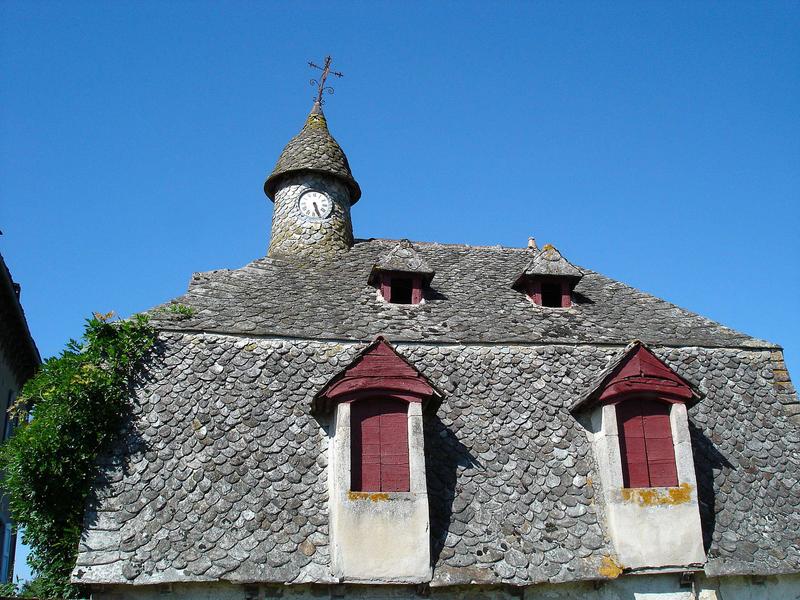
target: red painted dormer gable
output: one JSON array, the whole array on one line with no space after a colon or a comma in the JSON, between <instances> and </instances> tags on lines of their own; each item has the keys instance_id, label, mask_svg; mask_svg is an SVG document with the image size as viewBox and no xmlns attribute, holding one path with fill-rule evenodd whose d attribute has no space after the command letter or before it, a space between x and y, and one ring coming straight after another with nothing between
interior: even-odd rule
<instances>
[{"instance_id":1,"label":"red painted dormer gable","mask_svg":"<svg viewBox=\"0 0 800 600\"><path fill-rule=\"evenodd\" d=\"M635 394L641 394L660 397L667 401L691 404L700 399L693 386L657 357L642 342L637 341L631 343L605 370L586 393L570 408L574 412L597 403L604 403Z\"/></svg>"},{"instance_id":2,"label":"red painted dormer gable","mask_svg":"<svg viewBox=\"0 0 800 600\"><path fill-rule=\"evenodd\" d=\"M639 346L627 360L621 364L618 371L605 385L603 390L598 399L602 401L622 394L635 393L648 393L665 394L676 399L689 400L693 395L693 391L687 382L661 361L644 346Z\"/></svg>"},{"instance_id":3,"label":"red painted dormer gable","mask_svg":"<svg viewBox=\"0 0 800 600\"><path fill-rule=\"evenodd\" d=\"M441 397L440 392L412 365L399 354L384 337L380 336L357 356L351 364L329 381L314 399L314 410L328 411L335 403L351 401L378 394L389 394L393 397L408 402L422 402L434 396Z\"/></svg>"}]
</instances>

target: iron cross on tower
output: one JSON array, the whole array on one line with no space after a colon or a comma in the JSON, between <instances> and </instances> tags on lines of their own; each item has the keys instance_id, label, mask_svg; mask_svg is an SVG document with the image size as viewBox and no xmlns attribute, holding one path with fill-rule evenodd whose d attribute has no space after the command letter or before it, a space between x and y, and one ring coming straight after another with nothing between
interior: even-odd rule
<instances>
[{"instance_id":1,"label":"iron cross on tower","mask_svg":"<svg viewBox=\"0 0 800 600\"><path fill-rule=\"evenodd\" d=\"M321 67L313 62L309 61L308 64L311 67L322 71L322 74L318 80L312 78L309 83L313 86L317 86L317 94L314 101L320 105L324 104L323 97L323 93L326 92L330 94L334 94L334 88L330 86L326 86L326 80L329 74L331 74L337 77L343 77L343 73L330 70L332 59L330 55L325 58L324 66Z\"/></svg>"}]
</instances>

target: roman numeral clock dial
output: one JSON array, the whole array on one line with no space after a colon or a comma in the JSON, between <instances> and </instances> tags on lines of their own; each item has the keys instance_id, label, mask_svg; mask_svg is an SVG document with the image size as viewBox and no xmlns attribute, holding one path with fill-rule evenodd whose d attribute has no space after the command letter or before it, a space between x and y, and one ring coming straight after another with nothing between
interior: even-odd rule
<instances>
[{"instance_id":1,"label":"roman numeral clock dial","mask_svg":"<svg viewBox=\"0 0 800 600\"><path fill-rule=\"evenodd\" d=\"M299 200L299 209L302 216L309 220L321 221L326 219L331 215L333 206L331 199L327 195L322 192L312 190L304 193Z\"/></svg>"}]
</instances>

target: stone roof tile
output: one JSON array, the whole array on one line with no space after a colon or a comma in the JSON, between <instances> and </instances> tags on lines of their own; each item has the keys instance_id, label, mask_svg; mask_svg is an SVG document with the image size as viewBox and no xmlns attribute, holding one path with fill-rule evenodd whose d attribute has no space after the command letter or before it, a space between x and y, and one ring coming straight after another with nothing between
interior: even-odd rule
<instances>
[{"instance_id":1,"label":"stone roof tile","mask_svg":"<svg viewBox=\"0 0 800 600\"><path fill-rule=\"evenodd\" d=\"M378 272L394 272L416 274L422 276L426 283L430 283L435 273L425 259L409 240L400 240L394 247L382 256L378 258L373 267L370 276L370 282L375 283Z\"/></svg>"},{"instance_id":2,"label":"stone roof tile","mask_svg":"<svg viewBox=\"0 0 800 600\"><path fill-rule=\"evenodd\" d=\"M366 346L362 343L253 338L205 333L163 332L145 375L133 387L133 417L112 455L103 457L73 577L78 582L104 584L146 584L188 581L331 583L327 498L327 421L308 410L310 399ZM412 343L396 345L398 353L448 395L437 412L426 416L424 430L435 586L477 582L523 585L597 578L603 558L613 553L595 497L599 483L586 430L568 411L577 395L595 381L618 352L618 347L583 345L476 345ZM709 574L779 574L800 570L798 507L800 503L800 458L794 450L800 442L800 428L783 407L798 404L773 375L781 364L778 351L745 348L653 347L654 354L685 379L695 382L706 398L689 411Z\"/></svg>"},{"instance_id":3,"label":"stone roof tile","mask_svg":"<svg viewBox=\"0 0 800 600\"><path fill-rule=\"evenodd\" d=\"M149 311L157 325L166 329L211 331L252 335L369 341L381 334L395 341L427 341L473 343L627 344L635 338L649 345L745 347L776 347L587 269L574 291L574 303L570 309L550 309L532 304L524 294L509 285L530 261L530 250L516 248L480 247L419 242L412 243L421 260L438 274L421 305L399 305L380 301L367 281L374 265L399 245L397 240L358 240L349 252L317 263L313 259L261 258L237 270L221 270L193 275L187 293L175 300L194 309L193 316L164 310L167 305Z\"/></svg>"},{"instance_id":4,"label":"stone roof tile","mask_svg":"<svg viewBox=\"0 0 800 600\"><path fill-rule=\"evenodd\" d=\"M350 201L353 205L361 196L360 187L353 177L346 155L328 130L327 122L320 106L316 102L300 133L290 140L284 148L272 172L267 179L264 185L265 194L273 200L278 183L286 175L305 171L326 173L336 177L346 184L351 194Z\"/></svg>"},{"instance_id":5,"label":"stone roof tile","mask_svg":"<svg viewBox=\"0 0 800 600\"><path fill-rule=\"evenodd\" d=\"M517 278L515 283L519 283L523 279L535 277L560 277L572 279L576 281L580 279L583 275L582 271L566 260L556 248L550 244L546 244L541 250L536 252L531 260L525 267Z\"/></svg>"}]
</instances>

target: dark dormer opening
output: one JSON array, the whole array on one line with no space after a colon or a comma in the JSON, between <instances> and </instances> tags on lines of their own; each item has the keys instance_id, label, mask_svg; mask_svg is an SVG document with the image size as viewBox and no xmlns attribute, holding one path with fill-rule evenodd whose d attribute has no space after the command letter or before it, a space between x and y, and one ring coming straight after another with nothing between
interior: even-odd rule
<instances>
[{"instance_id":1,"label":"dark dormer opening","mask_svg":"<svg viewBox=\"0 0 800 600\"><path fill-rule=\"evenodd\" d=\"M413 279L409 277L393 277L391 284L391 297L390 302L398 304L412 304Z\"/></svg>"},{"instance_id":2,"label":"dark dormer opening","mask_svg":"<svg viewBox=\"0 0 800 600\"><path fill-rule=\"evenodd\" d=\"M395 304L419 304L422 299L422 281L421 277L401 274L383 274L381 278L381 291L384 301Z\"/></svg>"},{"instance_id":3,"label":"dark dormer opening","mask_svg":"<svg viewBox=\"0 0 800 600\"><path fill-rule=\"evenodd\" d=\"M529 282L527 291L529 299L536 304L544 307L555 308L569 308L572 304L571 291L572 287L567 279L553 278L548 278L546 279L535 279Z\"/></svg>"},{"instance_id":4,"label":"dark dormer opening","mask_svg":"<svg viewBox=\"0 0 800 600\"><path fill-rule=\"evenodd\" d=\"M547 307L562 308L562 290L560 282L543 282L541 285L541 305Z\"/></svg>"}]
</instances>

